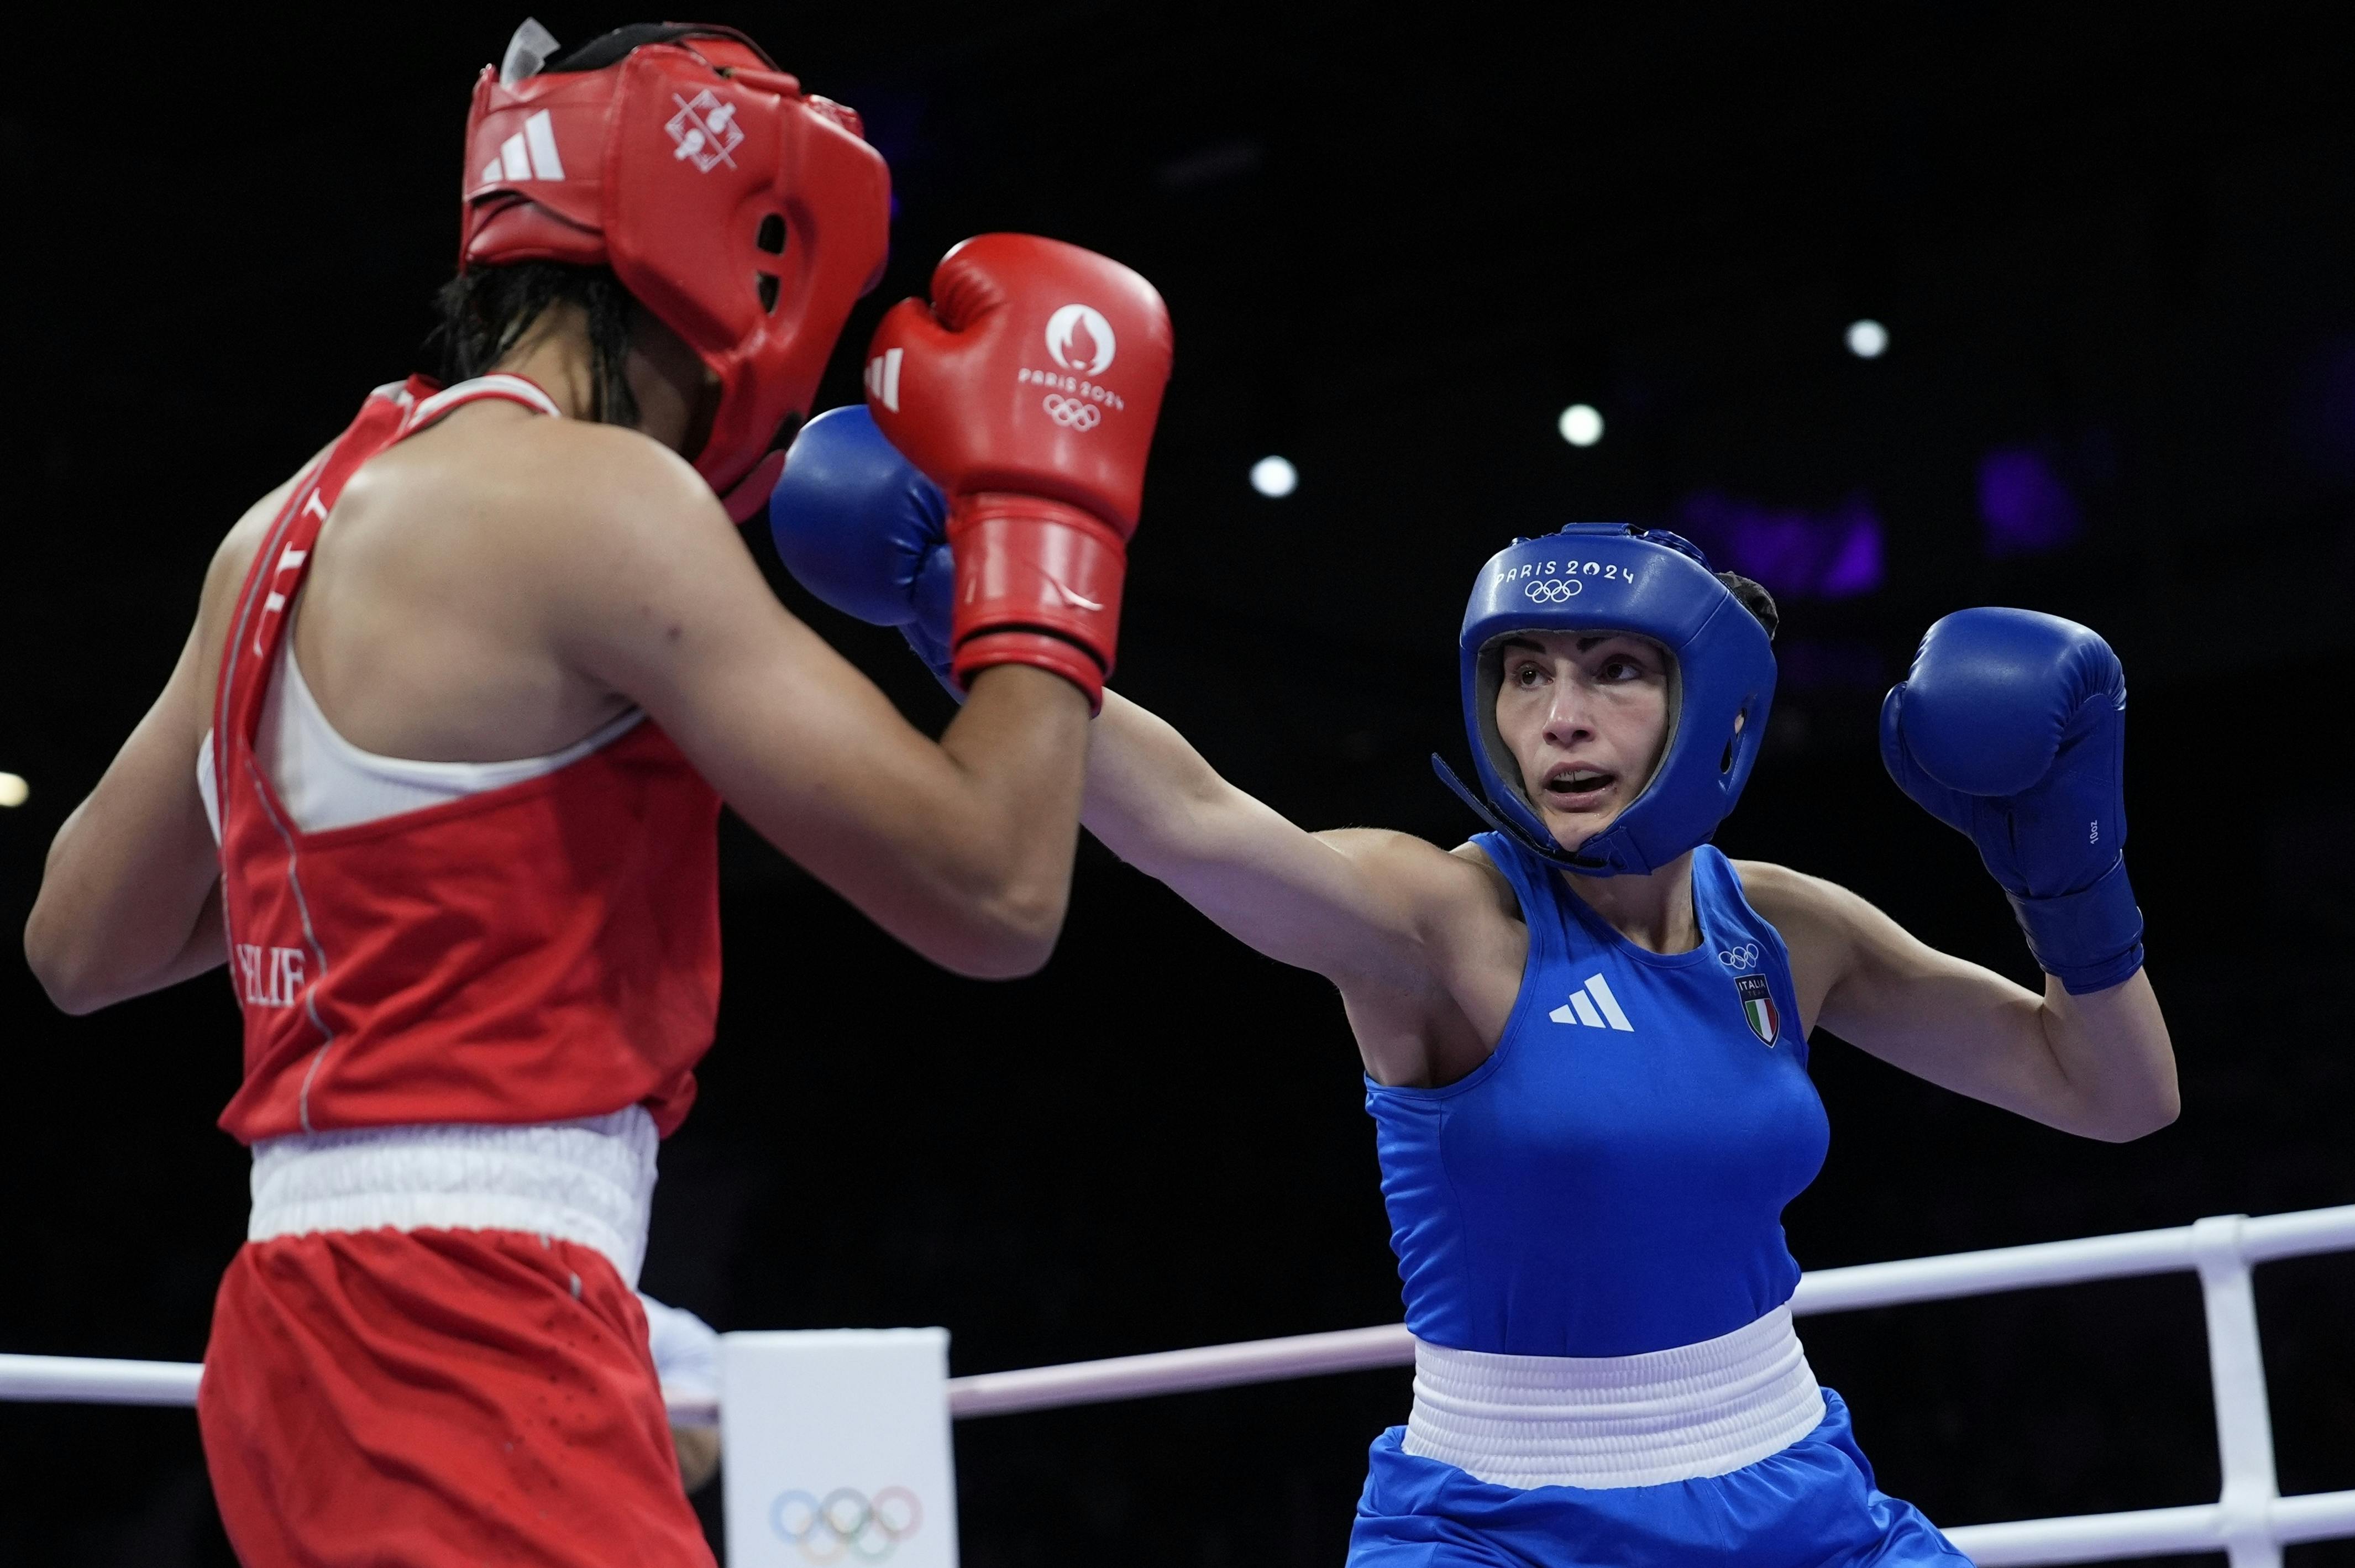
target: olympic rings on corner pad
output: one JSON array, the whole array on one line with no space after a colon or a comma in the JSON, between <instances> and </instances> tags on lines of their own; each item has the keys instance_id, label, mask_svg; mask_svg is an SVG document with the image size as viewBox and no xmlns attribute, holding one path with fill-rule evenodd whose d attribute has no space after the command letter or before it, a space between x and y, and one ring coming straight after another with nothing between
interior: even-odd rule
<instances>
[{"instance_id":1,"label":"olympic rings on corner pad","mask_svg":"<svg viewBox=\"0 0 2355 1568\"><path fill-rule=\"evenodd\" d=\"M854 1488L837 1488L821 1498L806 1490L786 1490L772 1501L767 1518L778 1538L796 1547L804 1560L814 1564L835 1563L847 1557L871 1563L888 1559L900 1541L919 1531L923 1516L920 1500L908 1488L894 1485L880 1489L871 1499Z\"/></svg>"},{"instance_id":2,"label":"olympic rings on corner pad","mask_svg":"<svg viewBox=\"0 0 2355 1568\"><path fill-rule=\"evenodd\" d=\"M1067 397L1060 393L1049 393L1042 400L1042 409L1058 424L1082 432L1094 428L1102 420L1102 411L1094 404L1077 398Z\"/></svg>"}]
</instances>

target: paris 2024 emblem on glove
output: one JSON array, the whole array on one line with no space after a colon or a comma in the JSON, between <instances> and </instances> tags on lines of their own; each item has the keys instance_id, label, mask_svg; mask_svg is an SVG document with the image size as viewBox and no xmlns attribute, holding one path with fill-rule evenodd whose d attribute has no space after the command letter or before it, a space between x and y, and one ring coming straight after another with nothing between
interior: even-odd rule
<instances>
[{"instance_id":1,"label":"paris 2024 emblem on glove","mask_svg":"<svg viewBox=\"0 0 2355 1568\"><path fill-rule=\"evenodd\" d=\"M1136 525L1147 456L1172 359L1171 325L1157 291L1133 270L1080 248L1032 235L982 235L953 250L933 272L931 301L903 300L879 325L867 368L868 406L883 435L950 497L948 536L957 566L952 635L954 677L960 686L993 663L1025 662L1067 676L1100 704L1103 679L1112 669L1127 540Z\"/></svg>"}]
</instances>

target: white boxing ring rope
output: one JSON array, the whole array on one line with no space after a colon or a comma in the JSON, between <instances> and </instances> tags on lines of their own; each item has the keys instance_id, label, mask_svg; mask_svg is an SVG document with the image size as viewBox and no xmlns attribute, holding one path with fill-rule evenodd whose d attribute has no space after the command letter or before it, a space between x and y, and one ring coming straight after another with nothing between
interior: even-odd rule
<instances>
[{"instance_id":1,"label":"white boxing ring rope","mask_svg":"<svg viewBox=\"0 0 2355 1568\"><path fill-rule=\"evenodd\" d=\"M2168 1272L2196 1272L2203 1294L2222 1478L2221 1500L2211 1504L1957 1527L1945 1533L1981 1565L2071 1563L2152 1555L2227 1552L2232 1568L2280 1568L2282 1544L2355 1536L2355 1490L2280 1497L2250 1269L2258 1263L2295 1256L2355 1251L2355 1205L2261 1217L2221 1216L2168 1229L1817 1271L1803 1277L1792 1305L1796 1315L1819 1314ZM1412 1342L1402 1324L951 1378L950 1413L964 1419L1412 1363ZM0 1401L194 1405L201 1364L0 1354ZM710 1401L673 1403L674 1414L709 1420L718 1413Z\"/></svg>"}]
</instances>

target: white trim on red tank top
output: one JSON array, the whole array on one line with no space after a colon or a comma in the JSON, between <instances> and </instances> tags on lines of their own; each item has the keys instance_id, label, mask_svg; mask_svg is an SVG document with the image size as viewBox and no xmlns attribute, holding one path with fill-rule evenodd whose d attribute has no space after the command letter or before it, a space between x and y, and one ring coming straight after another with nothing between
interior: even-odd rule
<instances>
[{"instance_id":1,"label":"white trim on red tank top","mask_svg":"<svg viewBox=\"0 0 2355 1568\"><path fill-rule=\"evenodd\" d=\"M345 738L327 719L301 673L289 635L265 701L254 751L295 830L307 835L385 819L545 776L599 751L644 721L644 710L633 707L559 752L525 758L487 762L441 762L392 757L368 751ZM217 844L222 831L212 781L213 735L208 730L200 742L198 786Z\"/></svg>"},{"instance_id":2,"label":"white trim on red tank top","mask_svg":"<svg viewBox=\"0 0 2355 1568\"><path fill-rule=\"evenodd\" d=\"M254 750L295 831L309 834L384 819L543 776L591 754L634 727L645 715L633 708L568 747L538 756L483 762L439 762L394 757L368 751L347 740L327 719L300 672L290 625L270 680ZM403 421L402 437L415 433L468 402L491 399L517 401L551 417L563 416L545 389L519 376L495 374L461 382L410 405ZM217 844L222 833L211 728L201 738L197 771L199 791ZM380 396L408 397L398 385L378 389Z\"/></svg>"},{"instance_id":3,"label":"white trim on red tank top","mask_svg":"<svg viewBox=\"0 0 2355 1568\"><path fill-rule=\"evenodd\" d=\"M523 403L549 417L562 418L562 411L549 394L529 379L505 373L493 373L455 383L414 403L406 416L399 440L413 434L465 403L488 399L503 399Z\"/></svg>"}]
</instances>

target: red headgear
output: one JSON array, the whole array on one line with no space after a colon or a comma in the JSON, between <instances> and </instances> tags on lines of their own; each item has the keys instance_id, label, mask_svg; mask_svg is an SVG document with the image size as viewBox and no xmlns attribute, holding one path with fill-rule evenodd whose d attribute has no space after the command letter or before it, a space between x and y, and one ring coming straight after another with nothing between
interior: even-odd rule
<instances>
[{"instance_id":1,"label":"red headgear","mask_svg":"<svg viewBox=\"0 0 2355 1568\"><path fill-rule=\"evenodd\" d=\"M460 268L536 260L609 267L634 297L691 346L719 379L719 400L708 439L692 460L714 489L748 515L764 502L783 452L771 452L787 420L805 416L822 370L854 302L878 281L888 250L889 173L850 109L804 91L745 36L729 27L683 25L623 29L550 69L509 81L487 66L476 84L467 132Z\"/></svg>"}]
</instances>

